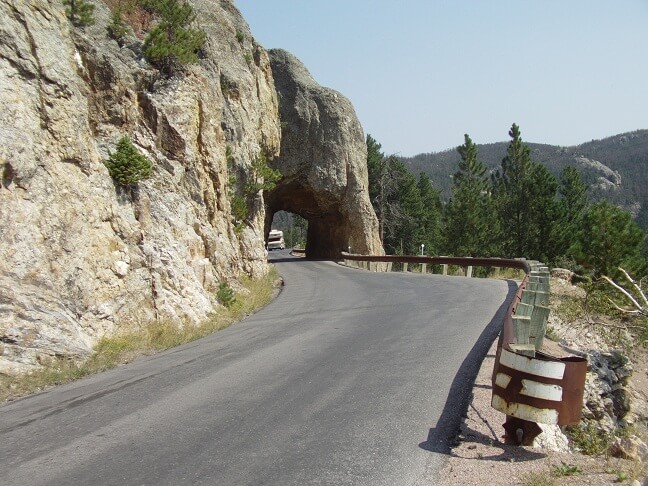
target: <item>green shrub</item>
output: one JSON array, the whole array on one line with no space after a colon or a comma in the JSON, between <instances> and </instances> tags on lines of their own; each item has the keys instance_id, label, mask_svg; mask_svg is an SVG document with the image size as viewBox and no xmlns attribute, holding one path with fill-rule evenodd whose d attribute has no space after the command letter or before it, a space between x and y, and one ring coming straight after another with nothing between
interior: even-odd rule
<instances>
[{"instance_id":1,"label":"green shrub","mask_svg":"<svg viewBox=\"0 0 648 486\"><path fill-rule=\"evenodd\" d=\"M271 190L275 188L277 183L282 176L280 172L269 167L266 156L264 154L260 154L251 164L251 171L250 180L246 186L246 193L251 196L262 190Z\"/></svg>"},{"instance_id":2,"label":"green shrub","mask_svg":"<svg viewBox=\"0 0 648 486\"><path fill-rule=\"evenodd\" d=\"M118 9L113 12L111 18L111 22L108 24L107 29L109 36L118 42L119 45L121 46L124 39L128 32L128 28L126 24L123 20L121 10Z\"/></svg>"},{"instance_id":3,"label":"green shrub","mask_svg":"<svg viewBox=\"0 0 648 486\"><path fill-rule=\"evenodd\" d=\"M67 16L74 26L80 27L94 24L94 20L93 13L96 6L85 0L63 0L63 4L67 6L66 11Z\"/></svg>"},{"instance_id":4,"label":"green shrub","mask_svg":"<svg viewBox=\"0 0 648 486\"><path fill-rule=\"evenodd\" d=\"M130 186L150 177L152 173L152 165L150 161L138 151L127 136L123 136L118 143L116 152L110 154L109 159L104 162L111 176L119 185Z\"/></svg>"},{"instance_id":5,"label":"green shrub","mask_svg":"<svg viewBox=\"0 0 648 486\"><path fill-rule=\"evenodd\" d=\"M556 466L553 471L553 475L557 477L577 475L582 473L582 469L577 465L572 465L562 462L560 466Z\"/></svg>"},{"instance_id":6,"label":"green shrub","mask_svg":"<svg viewBox=\"0 0 648 486\"><path fill-rule=\"evenodd\" d=\"M167 74L170 74L184 65L198 63L198 54L206 40L206 35L202 30L190 28L196 17L192 7L184 0L149 0L148 5L160 17L160 21L149 33L144 42L143 49L145 57L151 64Z\"/></svg>"},{"instance_id":7,"label":"green shrub","mask_svg":"<svg viewBox=\"0 0 648 486\"><path fill-rule=\"evenodd\" d=\"M236 38L239 43L243 43L245 36L243 32L241 31L237 31L236 36Z\"/></svg>"},{"instance_id":8,"label":"green shrub","mask_svg":"<svg viewBox=\"0 0 648 486\"><path fill-rule=\"evenodd\" d=\"M247 219L249 213L246 199L242 196L238 194L233 194L230 199L232 215L237 223L241 223Z\"/></svg>"},{"instance_id":9,"label":"green shrub","mask_svg":"<svg viewBox=\"0 0 648 486\"><path fill-rule=\"evenodd\" d=\"M599 455L607 452L612 440L611 435L597 428L594 422L588 421L585 425L581 424L567 427L566 432L572 443L578 450L587 455Z\"/></svg>"},{"instance_id":10,"label":"green shrub","mask_svg":"<svg viewBox=\"0 0 648 486\"><path fill-rule=\"evenodd\" d=\"M234 292L227 282L221 282L216 295L218 300L221 304L227 308L229 308L236 302L236 298Z\"/></svg>"}]
</instances>

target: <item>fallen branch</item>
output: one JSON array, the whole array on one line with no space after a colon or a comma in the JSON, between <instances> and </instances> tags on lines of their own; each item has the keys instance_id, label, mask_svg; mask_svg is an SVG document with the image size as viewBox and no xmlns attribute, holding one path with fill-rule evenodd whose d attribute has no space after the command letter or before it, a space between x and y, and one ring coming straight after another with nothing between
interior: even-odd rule
<instances>
[{"instance_id":1,"label":"fallen branch","mask_svg":"<svg viewBox=\"0 0 648 486\"><path fill-rule=\"evenodd\" d=\"M648 316L648 299L641 286L642 280L640 280L640 284L637 284L636 282L623 268L619 267L619 270L623 273L625 277L631 284L637 295L632 295L630 291L620 285L607 276L602 276L602 278L615 288L621 292L632 302L634 309L623 308L611 299L607 298L615 307L619 311L629 314Z\"/></svg>"}]
</instances>

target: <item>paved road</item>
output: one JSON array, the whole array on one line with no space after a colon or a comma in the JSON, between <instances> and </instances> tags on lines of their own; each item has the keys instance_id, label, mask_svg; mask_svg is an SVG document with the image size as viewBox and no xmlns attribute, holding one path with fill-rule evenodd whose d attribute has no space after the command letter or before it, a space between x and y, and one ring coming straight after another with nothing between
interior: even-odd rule
<instances>
[{"instance_id":1,"label":"paved road","mask_svg":"<svg viewBox=\"0 0 648 486\"><path fill-rule=\"evenodd\" d=\"M510 291L507 282L453 277L370 273L341 267L333 263L295 260L284 252L272 254L286 284L278 298L262 311L240 323L204 339L0 408L0 484L67 484L360 485L432 484L445 456L446 440L456 425L479 360L497 332Z\"/></svg>"}]
</instances>

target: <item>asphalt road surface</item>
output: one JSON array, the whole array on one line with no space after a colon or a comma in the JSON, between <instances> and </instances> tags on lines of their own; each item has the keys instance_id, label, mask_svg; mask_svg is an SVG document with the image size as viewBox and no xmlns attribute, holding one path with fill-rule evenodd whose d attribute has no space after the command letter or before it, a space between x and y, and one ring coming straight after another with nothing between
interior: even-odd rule
<instances>
[{"instance_id":1,"label":"asphalt road surface","mask_svg":"<svg viewBox=\"0 0 648 486\"><path fill-rule=\"evenodd\" d=\"M444 484L436 475L448 450L448 441L465 409L472 382L480 362L500 327L507 300L512 297L512 284L502 281L414 274L378 274L342 267L332 262L296 260L283 251L271 253L286 285L276 300L252 317L209 337L50 391L0 407L0 484L19 485L42 484L60 485L113 484L179 485L186 484L231 485L381 485Z\"/></svg>"}]
</instances>

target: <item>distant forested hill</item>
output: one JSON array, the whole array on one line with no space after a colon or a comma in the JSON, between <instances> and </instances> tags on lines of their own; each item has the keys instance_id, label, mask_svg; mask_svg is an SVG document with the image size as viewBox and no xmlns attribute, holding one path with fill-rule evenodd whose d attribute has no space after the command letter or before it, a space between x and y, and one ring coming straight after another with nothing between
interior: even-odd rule
<instances>
[{"instance_id":1,"label":"distant forested hill","mask_svg":"<svg viewBox=\"0 0 648 486\"><path fill-rule=\"evenodd\" d=\"M542 163L558 178L564 166L573 165L580 173L583 180L589 187L589 195L593 200L606 199L630 211L642 227L648 231L648 130L638 130L633 132L622 134L569 147L530 143L526 144L531 148L533 161ZM423 172L429 176L437 189L441 190L443 199L447 199L451 197L452 176L457 170L460 157L455 149L442 152L421 154L413 157L400 157L404 164L415 174ZM479 159L492 171L497 171L506 152L508 141L490 144L478 145Z\"/></svg>"}]
</instances>

